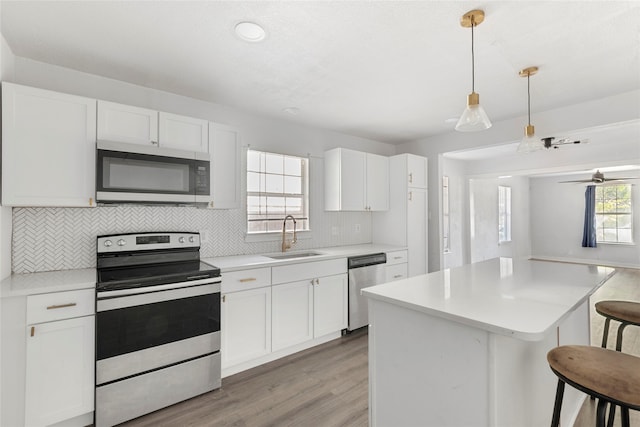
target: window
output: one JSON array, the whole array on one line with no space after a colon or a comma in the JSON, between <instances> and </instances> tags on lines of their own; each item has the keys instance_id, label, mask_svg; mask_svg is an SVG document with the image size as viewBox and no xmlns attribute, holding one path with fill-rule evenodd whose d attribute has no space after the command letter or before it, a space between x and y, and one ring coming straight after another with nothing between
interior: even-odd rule
<instances>
[{"instance_id":1,"label":"window","mask_svg":"<svg viewBox=\"0 0 640 427\"><path fill-rule=\"evenodd\" d=\"M511 241L511 187L502 186L498 186L498 224L499 242L507 242Z\"/></svg>"},{"instance_id":2,"label":"window","mask_svg":"<svg viewBox=\"0 0 640 427\"><path fill-rule=\"evenodd\" d=\"M451 251L450 244L450 212L449 189L449 176L442 176L442 207L443 229L443 249L444 253L448 253Z\"/></svg>"},{"instance_id":3,"label":"window","mask_svg":"<svg viewBox=\"0 0 640 427\"><path fill-rule=\"evenodd\" d=\"M247 233L254 233L277 232L282 230L283 221L286 215L292 215L296 220L296 230L309 230L308 205L308 159L285 155L249 150L247 154ZM287 221L287 229L293 229L293 221Z\"/></svg>"},{"instance_id":4,"label":"window","mask_svg":"<svg viewBox=\"0 0 640 427\"><path fill-rule=\"evenodd\" d=\"M631 184L620 184L618 185L604 185L596 188L596 230L597 242L610 243L633 243L632 234L632 215Z\"/></svg>"}]
</instances>

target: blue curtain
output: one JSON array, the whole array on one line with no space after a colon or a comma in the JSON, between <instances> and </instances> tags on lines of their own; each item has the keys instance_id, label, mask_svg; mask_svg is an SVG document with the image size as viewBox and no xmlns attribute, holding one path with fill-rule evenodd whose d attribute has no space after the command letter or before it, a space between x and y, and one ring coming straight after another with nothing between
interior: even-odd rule
<instances>
[{"instance_id":1,"label":"blue curtain","mask_svg":"<svg viewBox=\"0 0 640 427\"><path fill-rule=\"evenodd\" d=\"M595 190L596 188L593 184L586 187L585 196L585 210L583 234L582 247L597 247L596 236L596 226L595 203Z\"/></svg>"}]
</instances>

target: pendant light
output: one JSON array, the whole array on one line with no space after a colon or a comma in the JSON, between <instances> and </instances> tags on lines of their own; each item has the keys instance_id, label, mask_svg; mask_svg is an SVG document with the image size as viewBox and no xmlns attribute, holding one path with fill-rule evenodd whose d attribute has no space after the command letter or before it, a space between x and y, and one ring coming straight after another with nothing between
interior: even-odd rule
<instances>
[{"instance_id":1,"label":"pendant light","mask_svg":"<svg viewBox=\"0 0 640 427\"><path fill-rule=\"evenodd\" d=\"M535 130L533 125L531 125L530 89L530 76L535 75L538 71L538 67L533 66L524 69L519 72L519 76L527 78L527 88L528 110L528 124L525 128L524 136L517 149L518 152L527 153L540 150L544 147L541 141L535 137Z\"/></svg>"},{"instance_id":2,"label":"pendant light","mask_svg":"<svg viewBox=\"0 0 640 427\"><path fill-rule=\"evenodd\" d=\"M475 93L475 78L474 35L474 27L483 22L485 13L481 10L472 10L461 17L461 26L467 28L471 28L472 79L472 93L468 95L467 106L457 123L455 129L463 132L478 131L490 128L492 124L484 110L479 103L479 94Z\"/></svg>"}]
</instances>

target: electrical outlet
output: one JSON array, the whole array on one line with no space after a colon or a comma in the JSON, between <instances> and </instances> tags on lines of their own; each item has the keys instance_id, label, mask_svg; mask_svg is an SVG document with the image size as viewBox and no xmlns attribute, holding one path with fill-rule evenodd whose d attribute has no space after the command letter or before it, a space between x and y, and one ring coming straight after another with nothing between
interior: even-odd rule
<instances>
[{"instance_id":1,"label":"electrical outlet","mask_svg":"<svg viewBox=\"0 0 640 427\"><path fill-rule=\"evenodd\" d=\"M200 235L200 242L201 244L208 243L209 241L209 231L207 230L201 230L199 231Z\"/></svg>"},{"instance_id":2,"label":"electrical outlet","mask_svg":"<svg viewBox=\"0 0 640 427\"><path fill-rule=\"evenodd\" d=\"M332 236L338 236L339 234L339 227L337 226L332 226L331 231Z\"/></svg>"},{"instance_id":3,"label":"electrical outlet","mask_svg":"<svg viewBox=\"0 0 640 427\"><path fill-rule=\"evenodd\" d=\"M355 224L354 228L354 232L356 233L360 233L361 231L361 224L357 223L358 224Z\"/></svg>"}]
</instances>

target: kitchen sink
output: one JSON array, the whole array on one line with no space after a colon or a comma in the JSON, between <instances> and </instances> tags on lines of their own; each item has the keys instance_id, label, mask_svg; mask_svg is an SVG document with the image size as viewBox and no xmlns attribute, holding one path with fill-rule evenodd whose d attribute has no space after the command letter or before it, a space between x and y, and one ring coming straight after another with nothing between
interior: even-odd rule
<instances>
[{"instance_id":1,"label":"kitchen sink","mask_svg":"<svg viewBox=\"0 0 640 427\"><path fill-rule=\"evenodd\" d=\"M303 258L324 255L323 253L315 252L294 252L290 253L284 253L276 255L269 255L266 257L273 259L279 260L288 259Z\"/></svg>"}]
</instances>

